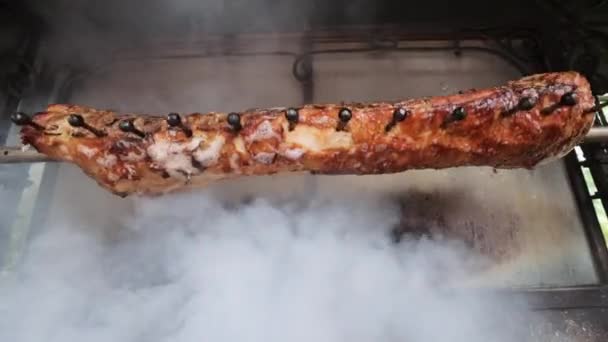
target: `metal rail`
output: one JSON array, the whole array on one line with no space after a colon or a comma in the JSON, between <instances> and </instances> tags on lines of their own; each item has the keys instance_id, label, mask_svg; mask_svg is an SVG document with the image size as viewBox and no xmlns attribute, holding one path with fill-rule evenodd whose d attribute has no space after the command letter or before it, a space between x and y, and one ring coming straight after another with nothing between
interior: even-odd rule
<instances>
[{"instance_id":1,"label":"metal rail","mask_svg":"<svg viewBox=\"0 0 608 342\"><path fill-rule=\"evenodd\" d=\"M585 137L583 143L587 144L590 143L608 143L608 127L593 127Z\"/></svg>"},{"instance_id":2,"label":"metal rail","mask_svg":"<svg viewBox=\"0 0 608 342\"><path fill-rule=\"evenodd\" d=\"M0 164L26 163L49 162L56 162L57 160L52 159L47 156L32 149L23 149L22 147L8 146L2 146L0 149ZM593 127L585 137L583 143L584 144L599 143L608 143L608 127Z\"/></svg>"}]
</instances>

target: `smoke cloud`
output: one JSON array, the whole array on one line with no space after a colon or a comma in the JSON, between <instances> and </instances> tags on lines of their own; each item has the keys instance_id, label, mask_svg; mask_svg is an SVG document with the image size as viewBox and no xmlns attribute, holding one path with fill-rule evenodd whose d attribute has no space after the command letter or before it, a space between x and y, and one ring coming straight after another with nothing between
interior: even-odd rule
<instances>
[{"instance_id":1,"label":"smoke cloud","mask_svg":"<svg viewBox=\"0 0 608 342\"><path fill-rule=\"evenodd\" d=\"M288 32L305 31L310 25L310 21L315 19L311 14L315 6L314 2L297 1L271 2L267 0L240 0L236 1L210 0L201 1L185 0L136 0L128 1L116 0L100 1L84 0L75 2L68 0L52 0L44 1L28 0L26 2L34 15L40 19L42 32L42 45L38 53L53 67L77 67L106 63L116 58L116 52L126 50L145 52L150 46L162 42L178 42L183 45L193 43L208 35L221 36L228 36L239 33L276 33L279 27Z\"/></svg>"},{"instance_id":2,"label":"smoke cloud","mask_svg":"<svg viewBox=\"0 0 608 342\"><path fill-rule=\"evenodd\" d=\"M28 342L39 341L214 341L284 341L329 342L405 341L496 342L525 340L506 323L507 318L527 313L522 305L498 297L477 295L474 289L460 287L489 262L458 241L405 237L397 244L392 242L391 231L402 217L399 204L392 198L361 193L321 194L309 189L304 193L282 192L280 200L258 196L247 202L229 201L206 191L133 201L134 211L112 227L91 223L66 207L63 222L46 226L30 243L26 255L16 270L0 279L0 341ZM231 24L247 19L258 29L276 18L294 21L294 27L306 27L308 6L288 9L302 16L285 16L286 4L239 11L237 17L223 18L228 1L175 1L129 2L57 1L38 3L37 10L51 25L43 52L54 64L87 64L111 58L111 49L141 44L183 17L187 33L208 30L231 31ZM354 2L345 13L364 10ZM149 15L153 12L170 14L168 18ZM193 13L200 13L201 20L192 21Z\"/></svg>"},{"instance_id":3,"label":"smoke cloud","mask_svg":"<svg viewBox=\"0 0 608 342\"><path fill-rule=\"evenodd\" d=\"M174 195L163 198L135 200L135 212L122 220L122 227L109 229L87 225L72 217L38 235L31 244L26 258L15 274L4 279L0 291L0 341L190 341L435 341L476 342L518 340L503 321L522 308L497 298L477 297L466 291L458 291L459 281L474 273L484 261L457 242L407 239L398 244L391 243L390 231L399 218L398 206L389 199L375 196L354 198L318 196L275 202L270 198L232 205L199 193Z\"/></svg>"}]
</instances>

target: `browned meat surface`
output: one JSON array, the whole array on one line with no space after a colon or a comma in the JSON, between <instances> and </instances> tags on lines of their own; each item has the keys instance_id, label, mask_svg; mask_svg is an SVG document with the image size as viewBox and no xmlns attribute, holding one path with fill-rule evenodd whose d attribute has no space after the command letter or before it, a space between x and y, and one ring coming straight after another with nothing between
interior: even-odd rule
<instances>
[{"instance_id":1,"label":"browned meat surface","mask_svg":"<svg viewBox=\"0 0 608 342\"><path fill-rule=\"evenodd\" d=\"M463 166L488 166L498 168L531 168L542 162L562 157L581 141L592 125L594 100L587 79L573 72L534 75L494 88L470 91L454 95L394 102L306 105L290 111L286 108L252 109L230 116L226 113L181 114L181 126L175 117L169 123L166 116L150 116L114 112L73 105L50 105L45 112L38 113L32 119L36 125L25 125L22 130L22 141L52 158L75 163L102 186L119 195L138 194L158 194L180 189L205 185L211 181L245 175L265 175L281 172L306 171L322 174L377 174L401 172L410 169L432 168L436 169ZM79 126L73 117L71 126L68 119L71 114L80 114L88 127ZM136 132L129 131L125 122L132 122Z\"/></svg>"}]
</instances>

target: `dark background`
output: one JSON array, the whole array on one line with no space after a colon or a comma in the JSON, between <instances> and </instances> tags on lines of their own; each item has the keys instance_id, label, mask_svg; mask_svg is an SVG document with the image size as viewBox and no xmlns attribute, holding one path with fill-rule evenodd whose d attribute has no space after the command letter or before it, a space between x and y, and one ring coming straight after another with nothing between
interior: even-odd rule
<instances>
[{"instance_id":1,"label":"dark background","mask_svg":"<svg viewBox=\"0 0 608 342\"><path fill-rule=\"evenodd\" d=\"M131 1L111 0L103 1L32 0L28 1L0 1L2 31L23 36L32 30L40 30L48 34L61 33L70 36L92 33L121 36L122 39L135 37L144 38L160 34L190 34L194 32L217 33L287 32L355 26L392 25L411 30L436 31L466 28L511 27L540 27L550 22L581 28L587 26L599 28L608 24L608 8L605 0L536 0L484 1L476 0L442 1L433 0L413 1L350 0L328 1L321 0L303 1L240 0L232 1L208 0L204 1L186 0L135 0Z\"/></svg>"},{"instance_id":2,"label":"dark background","mask_svg":"<svg viewBox=\"0 0 608 342\"><path fill-rule=\"evenodd\" d=\"M570 46L551 46L553 50L572 49L572 40L608 50L608 0L512 0L508 1L472 0L448 1L429 0L421 1L343 0L334 1L318 0L299 0L276 1L268 0L133 0L129 1L117 0L96 1L90 0L36 0L14 1L0 0L0 81L6 79L25 52L26 44L36 44L41 41L49 43L38 52L57 60L71 62L74 55L85 50L90 54L101 54L111 48L124 46L135 47L160 37L169 37L187 41L203 35L221 35L263 33L284 33L330 31L358 28L406 32L413 36L456 34L464 30L507 30L521 29L535 32L541 41L556 40L553 44L570 44Z\"/></svg>"}]
</instances>

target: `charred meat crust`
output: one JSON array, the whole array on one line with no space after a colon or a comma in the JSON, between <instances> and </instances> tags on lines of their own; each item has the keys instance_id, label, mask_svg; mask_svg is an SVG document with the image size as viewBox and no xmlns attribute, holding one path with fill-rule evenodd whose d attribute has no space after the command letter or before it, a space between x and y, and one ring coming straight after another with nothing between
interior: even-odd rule
<instances>
[{"instance_id":1,"label":"charred meat crust","mask_svg":"<svg viewBox=\"0 0 608 342\"><path fill-rule=\"evenodd\" d=\"M497 168L531 168L544 161L561 157L579 143L592 125L594 116L585 113L595 105L587 79L575 72L532 75L499 87L477 90L453 95L393 102L313 105L305 105L287 114L288 108L255 109L238 113L241 127L237 130L227 122L227 113L197 113L181 116L181 126L171 126L163 116L123 114L76 105L49 105L47 110L34 116L32 120L46 129L41 130L25 125L22 130L22 141L52 158L74 163L102 186L121 197L131 194L160 194L184 188L202 186L212 181L246 175L265 175L281 172L306 171L317 174L379 174L426 168L437 169L464 166L487 166ZM99 136L84 128L70 126L66 119L71 114L80 114L89 126L104 133ZM121 122L131 120L134 131L121 130ZM562 100L565 95L575 98L575 102ZM339 115L346 108L351 115Z\"/></svg>"}]
</instances>

